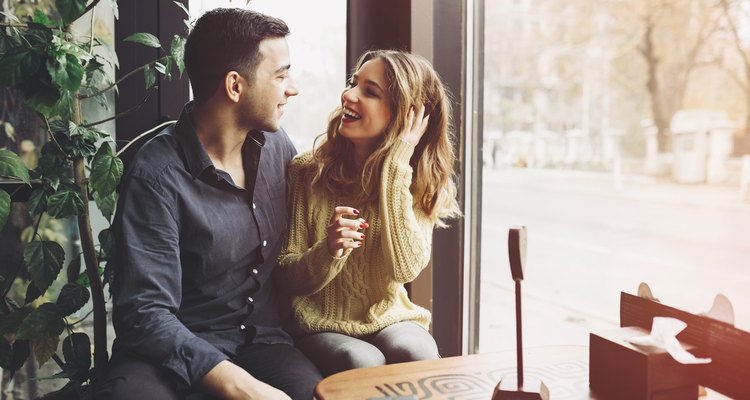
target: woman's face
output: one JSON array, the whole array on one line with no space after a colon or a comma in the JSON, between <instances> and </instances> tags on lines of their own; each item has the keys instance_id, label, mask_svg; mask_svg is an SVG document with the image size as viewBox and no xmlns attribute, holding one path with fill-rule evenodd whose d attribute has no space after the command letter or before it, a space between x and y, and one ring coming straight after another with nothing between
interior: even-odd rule
<instances>
[{"instance_id":1,"label":"woman's face","mask_svg":"<svg viewBox=\"0 0 750 400\"><path fill-rule=\"evenodd\" d=\"M343 113L339 127L340 134L349 139L356 145L361 145L373 147L384 133L386 127L391 119L391 99L387 89L386 65L382 59L378 58L366 61L352 77L347 87L343 92L341 97Z\"/></svg>"}]
</instances>

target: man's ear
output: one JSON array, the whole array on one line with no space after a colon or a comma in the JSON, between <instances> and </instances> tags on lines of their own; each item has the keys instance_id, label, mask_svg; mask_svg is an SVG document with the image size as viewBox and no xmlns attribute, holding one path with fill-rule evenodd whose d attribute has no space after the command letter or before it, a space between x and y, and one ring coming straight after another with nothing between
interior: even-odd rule
<instances>
[{"instance_id":1,"label":"man's ear","mask_svg":"<svg viewBox=\"0 0 750 400\"><path fill-rule=\"evenodd\" d=\"M239 73L235 71L230 71L225 75L224 84L224 91L228 99L233 102L238 102L241 94L243 90L246 90L246 83Z\"/></svg>"}]
</instances>

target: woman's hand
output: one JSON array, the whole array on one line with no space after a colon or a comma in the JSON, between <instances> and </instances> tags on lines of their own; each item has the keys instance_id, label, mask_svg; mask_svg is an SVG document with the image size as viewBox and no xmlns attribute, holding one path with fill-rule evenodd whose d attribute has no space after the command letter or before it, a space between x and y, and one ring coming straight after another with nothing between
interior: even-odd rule
<instances>
[{"instance_id":1,"label":"woman's hand","mask_svg":"<svg viewBox=\"0 0 750 400\"><path fill-rule=\"evenodd\" d=\"M369 224L364 219L360 218L356 219L344 218L345 215L351 216L355 216L359 215L359 211L351 207L337 206L331 219L330 225L328 226L327 241L328 252L333 257L337 258L342 257L345 249L350 248L358 248L362 246L362 241L366 236L357 230L368 228Z\"/></svg>"},{"instance_id":2,"label":"woman's hand","mask_svg":"<svg viewBox=\"0 0 750 400\"><path fill-rule=\"evenodd\" d=\"M419 109L415 119L415 111L413 107L411 108L406 121L405 130L400 136L401 140L405 141L413 146L416 146L426 131L429 120L429 115L425 115L425 107L423 104Z\"/></svg>"}]
</instances>

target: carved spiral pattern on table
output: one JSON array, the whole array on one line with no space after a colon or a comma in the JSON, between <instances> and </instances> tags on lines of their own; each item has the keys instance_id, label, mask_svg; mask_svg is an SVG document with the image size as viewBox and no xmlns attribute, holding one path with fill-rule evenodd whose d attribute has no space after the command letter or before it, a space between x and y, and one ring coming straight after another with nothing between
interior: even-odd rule
<instances>
[{"instance_id":1,"label":"carved spiral pattern on table","mask_svg":"<svg viewBox=\"0 0 750 400\"><path fill-rule=\"evenodd\" d=\"M407 381L382 383L374 387L384 398L399 396L413 396L418 399L483 400L488 400L487 394L491 393L501 377L514 371L514 369L502 368L485 373L467 374L442 374L426 377L414 382ZM589 398L588 381L588 368L585 362L563 362L547 365L542 368L536 368L526 369L527 374L531 374L543 380L555 400L576 400Z\"/></svg>"}]
</instances>

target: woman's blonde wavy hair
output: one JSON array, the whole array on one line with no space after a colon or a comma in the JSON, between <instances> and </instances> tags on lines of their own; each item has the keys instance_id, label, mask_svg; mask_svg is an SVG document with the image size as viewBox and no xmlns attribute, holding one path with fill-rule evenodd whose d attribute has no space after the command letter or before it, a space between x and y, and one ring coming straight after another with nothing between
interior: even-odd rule
<instances>
[{"instance_id":1,"label":"woman's blonde wavy hair","mask_svg":"<svg viewBox=\"0 0 750 400\"><path fill-rule=\"evenodd\" d=\"M410 160L413 172L410 190L417 205L439 226L444 226L444 220L459 215L453 169L455 158L452 141L451 102L448 92L430 63L421 56L395 50L375 50L367 52L360 57L354 70L359 70L365 62L375 59L381 59L386 65L387 90L391 100L391 120L386 127L379 144L366 161L361 171L354 166L352 142L339 134L338 130L342 116L342 109L340 105L331 115L326 133L317 138L323 142L313 150L314 162L311 185L325 190L334 195L350 199L356 204L377 204L380 188L381 171L385 159L404 130L410 109L418 110L421 104L425 105L425 115L429 115L429 123Z\"/></svg>"}]
</instances>

